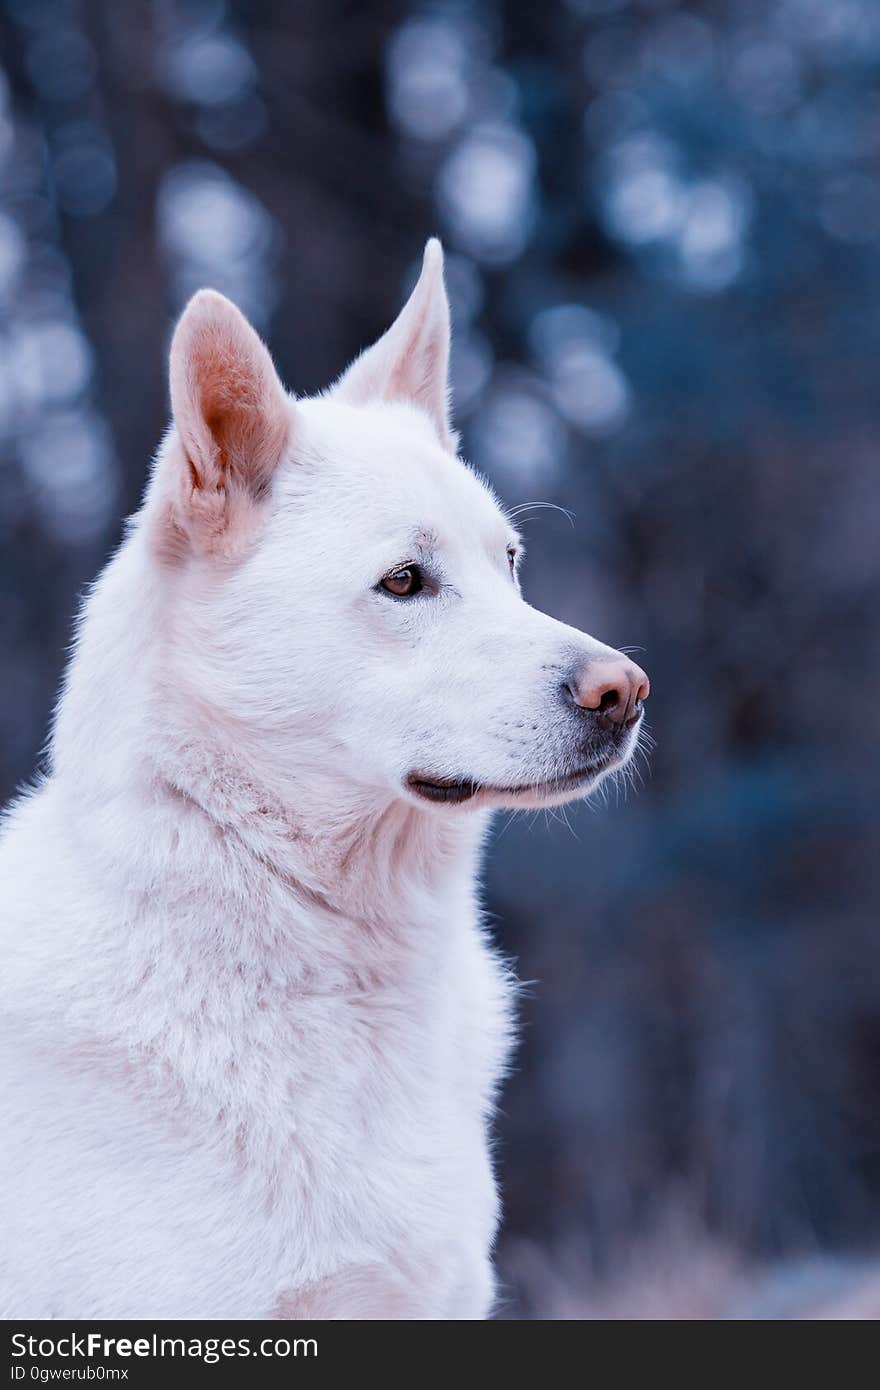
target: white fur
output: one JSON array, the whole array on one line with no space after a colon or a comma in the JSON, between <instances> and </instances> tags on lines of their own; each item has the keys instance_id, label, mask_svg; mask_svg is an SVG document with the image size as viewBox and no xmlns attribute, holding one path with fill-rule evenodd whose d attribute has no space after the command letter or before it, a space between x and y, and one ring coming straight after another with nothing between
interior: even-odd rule
<instances>
[{"instance_id":1,"label":"white fur","mask_svg":"<svg viewBox=\"0 0 880 1390\"><path fill-rule=\"evenodd\" d=\"M3 915L0 1044L0 1314L36 1318L163 1318L360 1317L483 1318L493 1297L490 1251L499 1211L486 1131L510 1040L510 980L486 940L474 891L481 844L492 805L545 804L572 794L547 787L565 766L572 733L555 688L567 660L609 650L526 606L508 569L511 527L485 486L454 455L445 404L448 323L439 248L431 250L404 324L361 358L335 394L283 404L265 350L235 310L216 295L195 298L171 349L175 425L161 449L144 505L86 602L53 733L50 775L9 811L0 851ZM405 785L412 771L470 776L492 787L463 807L427 804ZM440 593L402 602L375 588L382 575L422 555L443 574Z\"/></svg>"}]
</instances>

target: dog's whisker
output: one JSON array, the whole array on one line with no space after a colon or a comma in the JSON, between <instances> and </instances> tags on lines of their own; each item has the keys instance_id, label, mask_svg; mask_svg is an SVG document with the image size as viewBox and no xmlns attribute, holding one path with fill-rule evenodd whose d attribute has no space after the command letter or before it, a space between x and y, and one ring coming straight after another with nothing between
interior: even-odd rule
<instances>
[{"instance_id":1,"label":"dog's whisker","mask_svg":"<svg viewBox=\"0 0 880 1390\"><path fill-rule=\"evenodd\" d=\"M536 501L521 504L506 511L509 521L514 522L531 513L541 510L553 510L562 513L574 528L575 516L571 510L550 501Z\"/></svg>"}]
</instances>

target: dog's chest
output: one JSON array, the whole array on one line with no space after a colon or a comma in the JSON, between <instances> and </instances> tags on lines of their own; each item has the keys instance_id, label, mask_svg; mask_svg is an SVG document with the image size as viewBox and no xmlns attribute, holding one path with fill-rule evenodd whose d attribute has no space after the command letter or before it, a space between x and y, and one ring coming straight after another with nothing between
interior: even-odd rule
<instances>
[{"instance_id":1,"label":"dog's chest","mask_svg":"<svg viewBox=\"0 0 880 1390\"><path fill-rule=\"evenodd\" d=\"M450 1230L469 1229L480 1248L489 1245L496 1217L496 1196L487 1154L486 1126L507 1048L508 1010L504 975L474 922L457 920L414 930L402 949L379 941L361 955L357 970L320 970L307 980L286 978L282 970L238 970L227 983L223 1005L209 1010L219 1027L194 1030L192 1019L180 1018L181 1036L189 1039L188 1068L182 1082L221 1129L221 1143L243 1189L268 1224L267 1241L291 1270L311 1268L319 1251L322 1264L356 1258L358 1251L397 1249L403 1258L420 1258L448 1244ZM228 1038L235 1037L234 1056L218 1057Z\"/></svg>"}]
</instances>

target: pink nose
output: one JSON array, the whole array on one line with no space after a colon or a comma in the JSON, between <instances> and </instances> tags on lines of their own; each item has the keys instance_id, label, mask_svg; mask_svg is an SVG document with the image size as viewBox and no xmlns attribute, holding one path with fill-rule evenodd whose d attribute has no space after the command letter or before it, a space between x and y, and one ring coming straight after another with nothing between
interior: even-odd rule
<instances>
[{"instance_id":1,"label":"pink nose","mask_svg":"<svg viewBox=\"0 0 880 1390\"><path fill-rule=\"evenodd\" d=\"M574 703L584 709L594 711L603 725L622 725L632 721L641 713L641 704L648 696L650 689L649 677L639 666L621 654L613 658L589 660L581 666L567 682L567 689Z\"/></svg>"}]
</instances>

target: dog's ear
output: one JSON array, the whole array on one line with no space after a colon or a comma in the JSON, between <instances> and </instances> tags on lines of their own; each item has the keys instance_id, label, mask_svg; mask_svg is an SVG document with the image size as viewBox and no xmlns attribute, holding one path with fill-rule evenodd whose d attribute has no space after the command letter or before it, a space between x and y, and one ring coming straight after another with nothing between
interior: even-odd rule
<instances>
[{"instance_id":1,"label":"dog's ear","mask_svg":"<svg viewBox=\"0 0 880 1390\"><path fill-rule=\"evenodd\" d=\"M240 540L255 529L275 470L285 452L292 426L293 407L276 373L269 352L247 320L227 298L211 290L201 290L187 304L171 341L169 372L174 432L168 464L179 472L172 503L175 523L203 550L235 551Z\"/></svg>"},{"instance_id":2,"label":"dog's ear","mask_svg":"<svg viewBox=\"0 0 880 1390\"><path fill-rule=\"evenodd\" d=\"M449 396L450 314L443 276L443 251L438 239L430 239L426 245L420 276L407 302L395 321L382 337L357 358L334 386L333 395L351 404L363 404L375 400L402 400L416 404L428 414L444 447L455 452L458 437L451 427Z\"/></svg>"}]
</instances>

